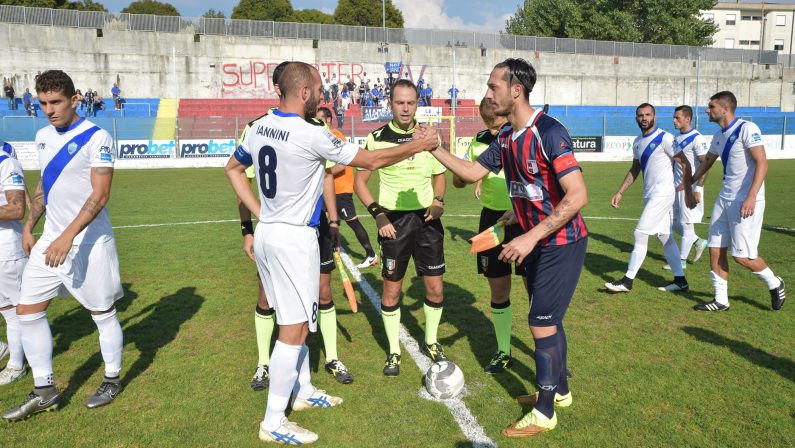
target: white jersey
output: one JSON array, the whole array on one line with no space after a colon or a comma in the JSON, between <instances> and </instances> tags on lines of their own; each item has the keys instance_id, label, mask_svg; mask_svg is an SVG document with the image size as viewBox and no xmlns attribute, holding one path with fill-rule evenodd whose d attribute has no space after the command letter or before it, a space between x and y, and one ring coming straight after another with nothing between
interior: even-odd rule
<instances>
[{"instance_id":1,"label":"white jersey","mask_svg":"<svg viewBox=\"0 0 795 448\"><path fill-rule=\"evenodd\" d=\"M35 140L42 175L41 180L46 208L46 216L42 240L51 241L59 237L78 215L92 191L91 180L91 169L101 167L114 168L113 140L109 133L81 117L81 119L67 128L56 128L51 125L39 130ZM107 209L103 208L94 219L73 241L74 245L100 243L113 239L113 233Z\"/></svg>"},{"instance_id":2,"label":"white jersey","mask_svg":"<svg viewBox=\"0 0 795 448\"><path fill-rule=\"evenodd\" d=\"M691 129L689 132L677 134L674 138L674 142L676 147L683 152L691 167L691 176L697 171L701 164L700 157L705 156L708 151L708 147L707 142L703 135L695 129ZM683 180L682 176L683 172L682 168L678 163L674 163L674 179L675 185L680 185Z\"/></svg>"},{"instance_id":3,"label":"white jersey","mask_svg":"<svg viewBox=\"0 0 795 448\"><path fill-rule=\"evenodd\" d=\"M19 162L9 154L0 150L0 207L7 205L6 192L13 191L24 191L25 187L23 171ZM22 220L0 220L0 261L6 261L17 260L25 257L21 244Z\"/></svg>"},{"instance_id":4,"label":"white jersey","mask_svg":"<svg viewBox=\"0 0 795 448\"><path fill-rule=\"evenodd\" d=\"M661 129L657 128L645 136L637 136L633 144L633 157L640 161L644 184L644 199L656 196L675 196L675 191L672 162L672 157L679 152L679 148L675 147L673 135Z\"/></svg>"},{"instance_id":5,"label":"white jersey","mask_svg":"<svg viewBox=\"0 0 795 448\"><path fill-rule=\"evenodd\" d=\"M17 158L14 147L9 143L5 142L0 142L0 157L4 154L9 156L15 159Z\"/></svg>"},{"instance_id":6,"label":"white jersey","mask_svg":"<svg viewBox=\"0 0 795 448\"><path fill-rule=\"evenodd\" d=\"M737 118L726 128L715 133L709 151L721 158L724 168L723 186L719 196L728 200L745 199L753 182L756 165L748 150L754 147L763 146L761 131L754 123ZM757 193L757 200L764 200L764 182Z\"/></svg>"},{"instance_id":7,"label":"white jersey","mask_svg":"<svg viewBox=\"0 0 795 448\"><path fill-rule=\"evenodd\" d=\"M276 110L253 123L246 138L233 155L239 162L247 166L254 164L261 202L260 223L281 223L299 226L317 226L319 222L325 161L348 165L360 150L358 145L341 140L321 125L309 123L296 114Z\"/></svg>"}]
</instances>

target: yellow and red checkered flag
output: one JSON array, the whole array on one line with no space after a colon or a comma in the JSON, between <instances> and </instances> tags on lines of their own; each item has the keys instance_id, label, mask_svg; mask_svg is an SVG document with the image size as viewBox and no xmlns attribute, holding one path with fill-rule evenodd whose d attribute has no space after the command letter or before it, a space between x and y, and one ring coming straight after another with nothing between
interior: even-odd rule
<instances>
[{"instance_id":1,"label":"yellow and red checkered flag","mask_svg":"<svg viewBox=\"0 0 795 448\"><path fill-rule=\"evenodd\" d=\"M480 252L496 247L504 240L505 234L505 221L498 221L495 225L478 234L470 239L469 242L471 243L470 254L474 254Z\"/></svg>"}]
</instances>

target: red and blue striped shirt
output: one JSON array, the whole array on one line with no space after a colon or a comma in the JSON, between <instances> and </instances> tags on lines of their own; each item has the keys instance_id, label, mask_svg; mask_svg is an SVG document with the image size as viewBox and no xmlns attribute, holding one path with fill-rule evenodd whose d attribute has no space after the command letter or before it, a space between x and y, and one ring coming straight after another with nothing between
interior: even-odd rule
<instances>
[{"instance_id":1,"label":"red and blue striped shirt","mask_svg":"<svg viewBox=\"0 0 795 448\"><path fill-rule=\"evenodd\" d=\"M478 157L478 162L487 169L495 174L504 169L506 180L514 211L523 230L527 232L542 221L553 212L565 194L558 180L572 171L581 170L574 156L571 139L567 130L560 122L537 110L530 119L525 128L517 132L509 126L505 126L487 150ZM559 246L574 243L588 235L587 227L581 214L577 214L557 231L539 242L539 246Z\"/></svg>"}]
</instances>

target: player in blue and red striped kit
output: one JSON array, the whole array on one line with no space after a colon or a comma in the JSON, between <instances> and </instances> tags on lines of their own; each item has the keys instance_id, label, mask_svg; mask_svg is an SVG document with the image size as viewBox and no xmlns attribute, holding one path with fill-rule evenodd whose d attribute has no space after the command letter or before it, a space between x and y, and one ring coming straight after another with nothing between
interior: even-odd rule
<instances>
[{"instance_id":1,"label":"player in blue and red striped kit","mask_svg":"<svg viewBox=\"0 0 795 448\"><path fill-rule=\"evenodd\" d=\"M489 78L485 101L493 102L498 116L506 116L512 127L504 128L490 147L473 162L464 161L443 150L432 151L438 160L465 182L475 182L492 172L504 171L515 216L525 233L504 244L499 257L501 261L524 263L531 303L528 321L535 343L535 358L539 393L518 397L521 403L534 405L533 410L503 430L503 435L510 437L529 437L555 428L557 421L553 406L569 406L572 400L567 381L566 359L567 345L562 322L578 282L585 258L588 231L580 211L587 203L587 193L581 170L573 154L571 139L565 127L556 120L531 107L528 98L537 78L533 66L521 59L508 59L495 66Z\"/></svg>"}]
</instances>

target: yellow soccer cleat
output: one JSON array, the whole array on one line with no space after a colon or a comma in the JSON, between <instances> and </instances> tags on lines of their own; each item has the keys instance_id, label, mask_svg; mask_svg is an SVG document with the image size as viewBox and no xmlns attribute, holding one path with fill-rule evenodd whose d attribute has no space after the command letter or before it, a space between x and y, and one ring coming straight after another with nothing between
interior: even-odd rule
<instances>
[{"instance_id":1,"label":"yellow soccer cleat","mask_svg":"<svg viewBox=\"0 0 795 448\"><path fill-rule=\"evenodd\" d=\"M550 430L554 429L557 423L557 419L554 413L552 418L548 418L535 409L534 409L521 419L513 423L502 431L502 435L514 438L531 437Z\"/></svg>"}]
</instances>

